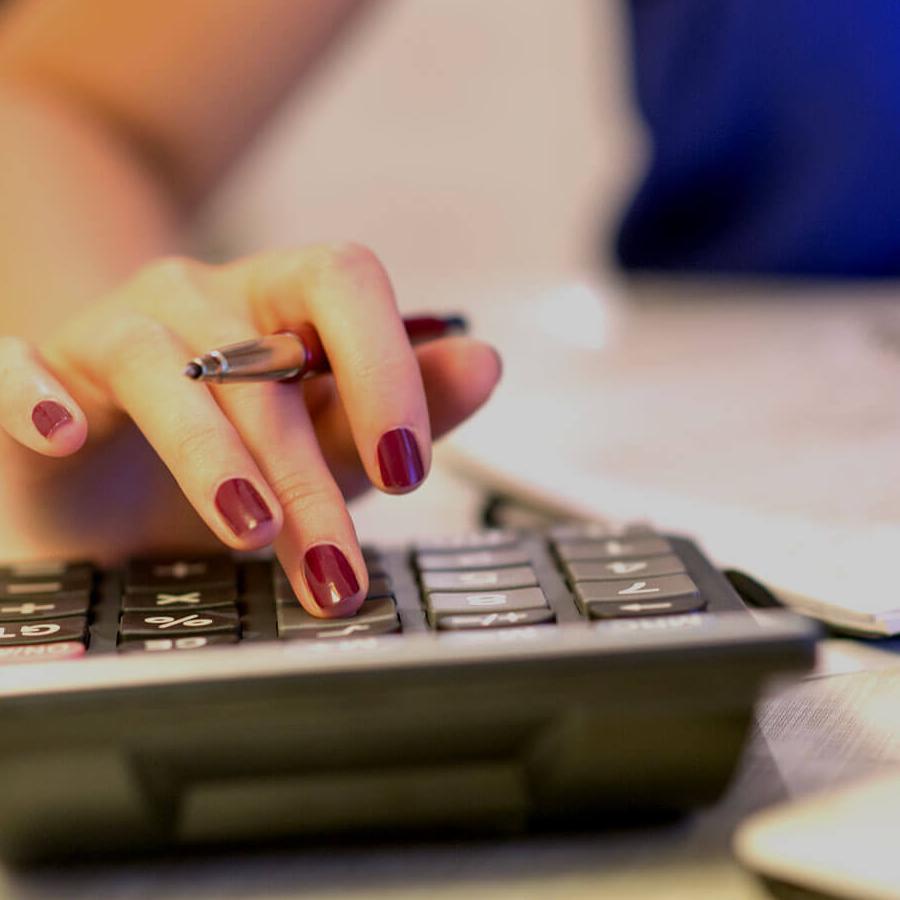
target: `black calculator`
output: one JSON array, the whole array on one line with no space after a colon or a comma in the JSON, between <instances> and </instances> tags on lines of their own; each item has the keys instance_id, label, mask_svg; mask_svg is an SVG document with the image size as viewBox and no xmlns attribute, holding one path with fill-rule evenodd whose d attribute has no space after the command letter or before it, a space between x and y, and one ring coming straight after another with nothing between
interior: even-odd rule
<instances>
[{"instance_id":1,"label":"black calculator","mask_svg":"<svg viewBox=\"0 0 900 900\"><path fill-rule=\"evenodd\" d=\"M489 832L605 824L685 811L715 801L729 781L750 726L754 701L771 677L801 673L812 664L816 631L810 623L785 613L754 612L690 539L647 529L573 523L545 529L495 529L424 540L411 547L365 547L371 590L353 619L317 620L301 609L277 563L270 558L222 556L132 560L119 571L101 571L85 562L9 565L0 569L0 857L13 862L215 844L320 839L339 832L379 835Z\"/></svg>"}]
</instances>

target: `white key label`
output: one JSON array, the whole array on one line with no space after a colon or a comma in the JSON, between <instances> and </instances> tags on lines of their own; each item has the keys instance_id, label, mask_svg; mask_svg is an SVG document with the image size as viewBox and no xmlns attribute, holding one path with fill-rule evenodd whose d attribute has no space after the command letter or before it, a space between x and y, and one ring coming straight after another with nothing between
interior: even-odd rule
<instances>
[{"instance_id":1,"label":"white key label","mask_svg":"<svg viewBox=\"0 0 900 900\"><path fill-rule=\"evenodd\" d=\"M652 594L661 592L659 587L649 588L648 589L646 581L635 581L632 585L617 592L620 595L631 595Z\"/></svg>"}]
</instances>

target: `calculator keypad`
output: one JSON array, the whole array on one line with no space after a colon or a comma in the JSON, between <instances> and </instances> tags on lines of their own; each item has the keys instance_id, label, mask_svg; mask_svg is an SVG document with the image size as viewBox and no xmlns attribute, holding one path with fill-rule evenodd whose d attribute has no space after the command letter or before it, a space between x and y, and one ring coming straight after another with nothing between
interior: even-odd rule
<instances>
[{"instance_id":1,"label":"calculator keypad","mask_svg":"<svg viewBox=\"0 0 900 900\"><path fill-rule=\"evenodd\" d=\"M284 640L325 643L428 630L438 633L499 631L513 639L515 629L542 630L558 622L567 624L702 613L708 601L693 579L680 546L642 526L613 530L598 522L559 526L542 535L493 530L419 542L409 553L362 547L370 586L359 612L351 618L325 619L312 616L301 606L282 568L271 560L237 562L228 555L134 560L117 576L97 574L87 563L47 563L0 567L0 664L39 659L70 659L95 650L131 653L168 653L253 641Z\"/></svg>"}]
</instances>

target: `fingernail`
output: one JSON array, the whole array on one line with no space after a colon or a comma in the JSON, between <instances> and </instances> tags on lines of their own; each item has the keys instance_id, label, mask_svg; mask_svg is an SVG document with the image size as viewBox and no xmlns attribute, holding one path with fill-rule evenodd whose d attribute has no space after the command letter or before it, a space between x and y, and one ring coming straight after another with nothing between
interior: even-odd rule
<instances>
[{"instance_id":1,"label":"fingernail","mask_svg":"<svg viewBox=\"0 0 900 900\"><path fill-rule=\"evenodd\" d=\"M72 415L64 406L57 402L49 400L45 400L37 403L32 412L32 422L44 438L49 438L61 427L72 420Z\"/></svg>"},{"instance_id":2,"label":"fingernail","mask_svg":"<svg viewBox=\"0 0 900 900\"><path fill-rule=\"evenodd\" d=\"M343 553L336 546L328 544L319 544L308 549L304 557L304 574L315 601L322 610L335 610L360 591L359 584L352 568Z\"/></svg>"},{"instance_id":3,"label":"fingernail","mask_svg":"<svg viewBox=\"0 0 900 900\"><path fill-rule=\"evenodd\" d=\"M424 469L416 439L411 430L404 428L399 428L385 433L378 442L377 455L383 486L390 488L395 487L406 488L414 486L423 481Z\"/></svg>"},{"instance_id":4,"label":"fingernail","mask_svg":"<svg viewBox=\"0 0 900 900\"><path fill-rule=\"evenodd\" d=\"M234 478L226 481L218 488L215 499L215 505L233 532L239 537L243 537L265 523L273 519L272 513L259 493L247 479Z\"/></svg>"}]
</instances>

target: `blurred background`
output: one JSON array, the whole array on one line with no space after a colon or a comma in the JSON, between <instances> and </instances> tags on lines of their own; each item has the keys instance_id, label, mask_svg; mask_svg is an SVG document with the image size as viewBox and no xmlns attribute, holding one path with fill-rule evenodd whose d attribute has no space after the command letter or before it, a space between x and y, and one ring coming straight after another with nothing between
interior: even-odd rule
<instances>
[{"instance_id":1,"label":"blurred background","mask_svg":"<svg viewBox=\"0 0 900 900\"><path fill-rule=\"evenodd\" d=\"M632 189L646 154L631 103L625 4L579 0L551 3L514 0L390 0L367 10L241 164L205 215L204 228L224 252L312 242L326 238L354 239L374 247L392 273L401 304L410 310L428 307L442 279L478 278L499 273L560 273L595 265Z\"/></svg>"}]
</instances>

